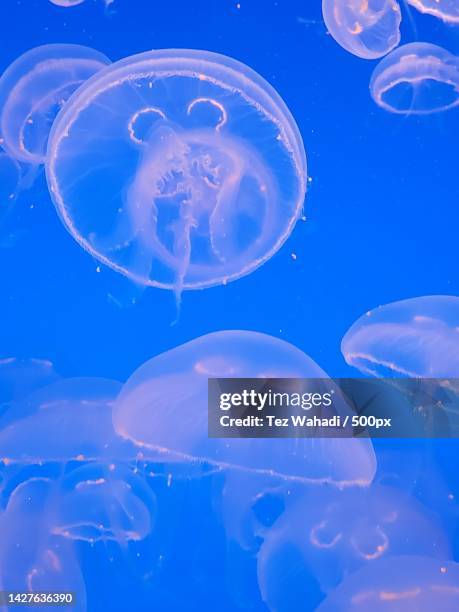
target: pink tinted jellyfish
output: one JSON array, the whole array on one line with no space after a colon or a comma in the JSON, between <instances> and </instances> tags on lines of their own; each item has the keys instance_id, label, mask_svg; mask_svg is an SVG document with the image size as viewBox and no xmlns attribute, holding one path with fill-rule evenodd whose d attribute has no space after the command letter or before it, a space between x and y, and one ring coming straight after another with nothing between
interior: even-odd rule
<instances>
[{"instance_id":1,"label":"pink tinted jellyfish","mask_svg":"<svg viewBox=\"0 0 459 612\"><path fill-rule=\"evenodd\" d=\"M64 7L71 7L76 6L81 4L86 0L50 0L51 3L57 6Z\"/></svg>"},{"instance_id":2,"label":"pink tinted jellyfish","mask_svg":"<svg viewBox=\"0 0 459 612\"><path fill-rule=\"evenodd\" d=\"M342 341L341 350L348 364L367 374L390 377L396 375L417 378L454 378L459 376L459 297L451 296L424 296L405 300L378 307L359 318L346 333Z\"/></svg>"},{"instance_id":3,"label":"pink tinted jellyfish","mask_svg":"<svg viewBox=\"0 0 459 612\"><path fill-rule=\"evenodd\" d=\"M53 127L48 150L47 175L50 192L64 225L85 250L106 264L139 284L173 289L178 297L183 289L197 289L228 282L251 272L271 257L289 236L302 210L306 183L306 160L302 140L294 120L282 99L272 87L250 68L230 58L209 52L189 50L159 50L124 59L91 80L74 96Z\"/></svg>"},{"instance_id":4,"label":"pink tinted jellyfish","mask_svg":"<svg viewBox=\"0 0 459 612\"><path fill-rule=\"evenodd\" d=\"M405 612L409 610L420 612L431 612L437 610L444 612L456 612L459 607L459 564L449 561L443 561L421 556L395 556L383 559L352 574L333 592L327 598L317 609L317 612L341 612L345 610L356 612Z\"/></svg>"},{"instance_id":5,"label":"pink tinted jellyfish","mask_svg":"<svg viewBox=\"0 0 459 612\"><path fill-rule=\"evenodd\" d=\"M207 396L208 378L216 377L261 378L328 378L323 370L303 352L286 342L263 334L246 331L225 331L206 335L152 359L139 368L125 384L113 410L114 426L119 435L130 440L140 447L146 459L169 463L172 475L175 464L208 465L225 472L225 484L221 499L216 505L222 517L229 538L238 542L243 549L251 550L255 547L252 508L271 489L286 491L290 485L321 481L340 488L353 484L365 485L372 481L376 468L372 444L368 439L312 439L285 438L269 439L209 438L208 433L208 417ZM337 399L336 410L345 409Z\"/></svg>"},{"instance_id":6,"label":"pink tinted jellyfish","mask_svg":"<svg viewBox=\"0 0 459 612\"><path fill-rule=\"evenodd\" d=\"M16 159L36 166L44 163L49 133L54 119L67 100L83 82L110 63L109 59L99 52L85 46L64 44L52 44L38 47L28 51L18 58L5 70L0 79L0 120L1 144L9 155Z\"/></svg>"},{"instance_id":7,"label":"pink tinted jellyfish","mask_svg":"<svg viewBox=\"0 0 459 612\"><path fill-rule=\"evenodd\" d=\"M388 111L398 114L409 114L424 115L449 110L459 105L459 59L441 47L427 43L412 43L402 46L383 59L374 70L370 82L370 92L373 99L379 106Z\"/></svg>"},{"instance_id":8,"label":"pink tinted jellyfish","mask_svg":"<svg viewBox=\"0 0 459 612\"><path fill-rule=\"evenodd\" d=\"M339 45L352 54L365 59L375 59L384 56L397 46L400 41L400 33L401 13L399 3L395 0L323 0L322 5L323 17L328 30Z\"/></svg>"},{"instance_id":9,"label":"pink tinted jellyfish","mask_svg":"<svg viewBox=\"0 0 459 612\"><path fill-rule=\"evenodd\" d=\"M86 611L86 592L84 582L74 548L70 542L64 538L54 536L52 532L54 509L56 502L56 486L52 480L41 478L33 478L18 486L11 495L6 508L0 516L0 589L25 593L71 593L75 596L72 609L81 612ZM58 610L68 610L68 603L58 598L52 608ZM12 606L0 606L1 610L11 610Z\"/></svg>"},{"instance_id":10,"label":"pink tinted jellyfish","mask_svg":"<svg viewBox=\"0 0 459 612\"><path fill-rule=\"evenodd\" d=\"M109 455L116 457L122 451L112 425L112 405L121 387L120 383L106 379L90 378L76 378L63 380L42 388L28 396L10 404L0 416L0 456L5 464L39 464L49 462L87 461Z\"/></svg>"},{"instance_id":11,"label":"pink tinted jellyfish","mask_svg":"<svg viewBox=\"0 0 459 612\"><path fill-rule=\"evenodd\" d=\"M440 19L446 23L459 24L459 3L455 0L407 0L408 3L422 13L434 16Z\"/></svg>"},{"instance_id":12,"label":"pink tinted jellyfish","mask_svg":"<svg viewBox=\"0 0 459 612\"><path fill-rule=\"evenodd\" d=\"M449 559L451 554L448 541L433 513L429 513L422 505L393 488L380 486L361 488L356 487L340 490L321 486L308 488L305 495L292 503L267 533L257 557L258 579L262 597L269 609L284 612L292 610L309 609L334 588L349 574L363 566L370 566L380 559L402 554L423 555L440 559Z\"/></svg>"},{"instance_id":13,"label":"pink tinted jellyfish","mask_svg":"<svg viewBox=\"0 0 459 612\"><path fill-rule=\"evenodd\" d=\"M53 534L60 535L69 539L93 544L100 541L105 542L111 540L125 548L130 542L143 540L152 532L156 516L157 504L155 495L142 477L122 464L94 462L80 467L67 474L59 485L59 497L52 529Z\"/></svg>"}]
</instances>

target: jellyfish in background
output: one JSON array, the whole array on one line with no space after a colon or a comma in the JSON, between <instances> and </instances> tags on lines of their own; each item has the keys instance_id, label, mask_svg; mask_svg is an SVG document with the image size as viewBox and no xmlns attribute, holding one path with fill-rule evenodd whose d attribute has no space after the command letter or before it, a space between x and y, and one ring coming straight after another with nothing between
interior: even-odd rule
<instances>
[{"instance_id":1,"label":"jellyfish in background","mask_svg":"<svg viewBox=\"0 0 459 612\"><path fill-rule=\"evenodd\" d=\"M18 400L22 397L26 396L36 389L50 384L57 381L59 377L52 363L48 360L31 358L25 359L11 357L0 359L0 405L14 400Z\"/></svg>"},{"instance_id":2,"label":"jellyfish in background","mask_svg":"<svg viewBox=\"0 0 459 612\"><path fill-rule=\"evenodd\" d=\"M459 24L459 5L457 0L407 0L408 3L422 13L434 16L440 19L446 23Z\"/></svg>"},{"instance_id":3,"label":"jellyfish in background","mask_svg":"<svg viewBox=\"0 0 459 612\"><path fill-rule=\"evenodd\" d=\"M63 478L59 486L58 502L53 522L52 533L73 540L91 543L112 540L124 547L131 541L139 541L145 538L152 532L156 516L157 504L155 495L142 477L122 464L94 462L86 465L72 471Z\"/></svg>"},{"instance_id":4,"label":"jellyfish in background","mask_svg":"<svg viewBox=\"0 0 459 612\"><path fill-rule=\"evenodd\" d=\"M301 136L289 110L274 89L250 68L230 58L209 52L186 50L160 50L133 56L116 63L82 87L53 126L48 149L47 178L53 200L65 226L86 251L139 284L173 289L178 297L183 289L196 289L228 282L251 272L271 257L289 236L302 210L306 183L306 160Z\"/></svg>"},{"instance_id":5,"label":"jellyfish in background","mask_svg":"<svg viewBox=\"0 0 459 612\"><path fill-rule=\"evenodd\" d=\"M85 585L72 542L52 534L53 509L57 501L55 483L49 479L39 478L32 478L15 489L4 512L0 514L0 589L5 590L23 592L58 592L75 594L74 609L79 612L86 611L86 594ZM69 606L57 605L52 609L65 610ZM12 610L13 606L0 606L1 611Z\"/></svg>"},{"instance_id":6,"label":"jellyfish in background","mask_svg":"<svg viewBox=\"0 0 459 612\"><path fill-rule=\"evenodd\" d=\"M37 166L44 163L49 133L56 116L68 99L83 82L110 63L109 59L99 52L85 46L64 44L53 44L38 47L28 51L12 63L0 77L0 121L1 143L8 155L20 161Z\"/></svg>"},{"instance_id":7,"label":"jellyfish in background","mask_svg":"<svg viewBox=\"0 0 459 612\"><path fill-rule=\"evenodd\" d=\"M113 430L111 409L114 401L121 387L120 383L106 379L90 378L61 380L15 402L10 403L0 415L0 456L6 465L17 464L31 464L51 462L86 461L107 456L115 457L124 455L121 443Z\"/></svg>"},{"instance_id":8,"label":"jellyfish in background","mask_svg":"<svg viewBox=\"0 0 459 612\"><path fill-rule=\"evenodd\" d=\"M407 556L388 557L365 567L351 575L317 608L317 612L340 612L344 610L352 610L356 612L366 612L370 610L377 612L404 612L411 610L418 612L430 612L435 609L444 612L456 612L459 606L459 564L449 561L442 561L421 556Z\"/></svg>"},{"instance_id":9,"label":"jellyfish in background","mask_svg":"<svg viewBox=\"0 0 459 612\"><path fill-rule=\"evenodd\" d=\"M347 363L367 374L378 376L395 376L438 378L454 378L459 376L459 297L451 296L424 296L405 300L378 307L359 318L346 333L342 341L341 349Z\"/></svg>"},{"instance_id":10,"label":"jellyfish in background","mask_svg":"<svg viewBox=\"0 0 459 612\"><path fill-rule=\"evenodd\" d=\"M328 30L339 45L352 54L365 59L374 59L382 57L398 46L400 39L400 33L401 13L399 3L395 0L323 0L322 5L323 17Z\"/></svg>"},{"instance_id":11,"label":"jellyfish in background","mask_svg":"<svg viewBox=\"0 0 459 612\"><path fill-rule=\"evenodd\" d=\"M382 60L373 72L370 82L370 92L373 99L378 105L387 111L399 114L409 114L424 115L449 110L459 105L459 58L440 47L429 43L411 43L400 47Z\"/></svg>"},{"instance_id":12,"label":"jellyfish in background","mask_svg":"<svg viewBox=\"0 0 459 612\"><path fill-rule=\"evenodd\" d=\"M57 6L64 7L71 7L76 6L81 4L86 0L50 0L51 3Z\"/></svg>"},{"instance_id":13,"label":"jellyfish in background","mask_svg":"<svg viewBox=\"0 0 459 612\"><path fill-rule=\"evenodd\" d=\"M448 540L435 515L428 512L418 501L407 499L401 492L389 487L349 488L341 491L327 487L311 487L304 496L292 504L269 530L258 554L258 579L262 597L269 609L278 612L313 608L348 575L363 566L372 566L380 559L401 555L423 555L438 559L451 559L451 552Z\"/></svg>"}]
</instances>

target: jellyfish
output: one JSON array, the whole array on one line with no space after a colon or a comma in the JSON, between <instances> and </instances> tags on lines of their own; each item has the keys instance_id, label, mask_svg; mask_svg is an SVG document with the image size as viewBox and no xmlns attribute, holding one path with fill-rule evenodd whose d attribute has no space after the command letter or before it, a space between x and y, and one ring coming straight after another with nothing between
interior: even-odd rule
<instances>
[{"instance_id":1,"label":"jellyfish","mask_svg":"<svg viewBox=\"0 0 459 612\"><path fill-rule=\"evenodd\" d=\"M408 3L422 13L434 16L440 19L446 23L459 24L459 6L456 0L407 0Z\"/></svg>"},{"instance_id":2,"label":"jellyfish","mask_svg":"<svg viewBox=\"0 0 459 612\"><path fill-rule=\"evenodd\" d=\"M113 429L111 411L114 400L121 387L120 383L108 379L88 378L78 378L59 381L42 388L20 400L9 404L0 416L0 456L5 464L31 464L51 462L86 461L112 454L113 458L122 452L118 445L118 439Z\"/></svg>"},{"instance_id":3,"label":"jellyfish","mask_svg":"<svg viewBox=\"0 0 459 612\"><path fill-rule=\"evenodd\" d=\"M121 463L111 463L93 462L73 470L63 478L59 486L59 498L52 528L52 534L63 536L72 540L93 543L100 541L114 541L125 548L129 542L143 540L152 532L155 520L157 505L155 495L141 475Z\"/></svg>"},{"instance_id":4,"label":"jellyfish","mask_svg":"<svg viewBox=\"0 0 459 612\"><path fill-rule=\"evenodd\" d=\"M60 377L56 371L52 362L46 359L30 358L21 358L9 357L0 359L0 406L13 400L18 400L29 394L33 391L57 381Z\"/></svg>"},{"instance_id":5,"label":"jellyfish","mask_svg":"<svg viewBox=\"0 0 459 612\"><path fill-rule=\"evenodd\" d=\"M173 290L178 298L184 289L197 289L228 282L250 273L270 258L287 239L302 211L306 182L306 159L300 133L286 105L274 89L250 68L230 58L209 52L186 50L160 50L133 56L116 63L82 87L65 108L54 125L49 143L46 170L51 196L66 228L87 252L140 285L149 285Z\"/></svg>"},{"instance_id":6,"label":"jellyfish","mask_svg":"<svg viewBox=\"0 0 459 612\"><path fill-rule=\"evenodd\" d=\"M374 564L366 566L352 574L337 587L317 609L317 612L339 612L343 610L383 612L404 612L409 609L418 612L430 612L435 609L444 612L455 612L459 605L459 564L423 556L406 555L382 559Z\"/></svg>"},{"instance_id":7,"label":"jellyfish","mask_svg":"<svg viewBox=\"0 0 459 612\"><path fill-rule=\"evenodd\" d=\"M76 6L81 4L86 0L50 0L51 3L57 6L64 7L71 7Z\"/></svg>"},{"instance_id":8,"label":"jellyfish","mask_svg":"<svg viewBox=\"0 0 459 612\"><path fill-rule=\"evenodd\" d=\"M75 550L71 542L61 537L54 536L51 529L53 514L50 510L56 503L56 492L55 483L48 479L40 478L33 478L18 486L10 497L6 510L0 514L0 588L4 591L15 591L23 593L71 593L74 597L72 609L81 612L86 611L86 591ZM62 599L58 599L53 609L64 610L69 608ZM0 604L0 610L10 610L14 607ZM25 608L32 610L32 605Z\"/></svg>"},{"instance_id":9,"label":"jellyfish","mask_svg":"<svg viewBox=\"0 0 459 612\"><path fill-rule=\"evenodd\" d=\"M258 555L258 579L262 597L269 609L278 612L313 608L348 575L361 567L374 565L378 560L404 554L427 556L438 559L451 559L451 552L448 540L435 514L431 513L415 500L407 498L395 488L373 485L368 488L348 488L341 491L322 486L312 488L289 507L267 533ZM310 607L304 607L307 602Z\"/></svg>"},{"instance_id":10,"label":"jellyfish","mask_svg":"<svg viewBox=\"0 0 459 612\"><path fill-rule=\"evenodd\" d=\"M374 59L382 57L398 46L400 39L400 33L401 13L399 3L395 0L322 0L322 7L323 17L328 30L339 45L352 54L364 59Z\"/></svg>"},{"instance_id":11,"label":"jellyfish","mask_svg":"<svg viewBox=\"0 0 459 612\"><path fill-rule=\"evenodd\" d=\"M341 349L347 363L355 367L364 373L376 376L397 376L417 378L454 378L459 376L459 297L438 295L412 298L381 306L368 312L357 320L346 333L342 341Z\"/></svg>"},{"instance_id":12,"label":"jellyfish","mask_svg":"<svg viewBox=\"0 0 459 612\"><path fill-rule=\"evenodd\" d=\"M49 133L55 117L68 99L83 82L110 63L109 59L99 52L90 48L78 45L60 44L53 44L38 47L28 51L21 56L8 67L0 78L0 121L1 143L8 155L22 162L36 166L44 164Z\"/></svg>"},{"instance_id":13,"label":"jellyfish","mask_svg":"<svg viewBox=\"0 0 459 612\"><path fill-rule=\"evenodd\" d=\"M439 46L427 43L411 43L402 46L390 54L381 61L373 72L370 82L370 92L373 99L383 109L393 113L424 115L449 110L459 105L459 58Z\"/></svg>"}]
</instances>

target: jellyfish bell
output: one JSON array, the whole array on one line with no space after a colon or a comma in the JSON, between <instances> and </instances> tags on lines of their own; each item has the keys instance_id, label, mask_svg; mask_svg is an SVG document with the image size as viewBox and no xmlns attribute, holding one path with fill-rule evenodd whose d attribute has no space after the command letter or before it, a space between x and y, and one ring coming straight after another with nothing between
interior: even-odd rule
<instances>
[{"instance_id":1,"label":"jellyfish bell","mask_svg":"<svg viewBox=\"0 0 459 612\"><path fill-rule=\"evenodd\" d=\"M64 7L71 7L76 6L81 4L86 0L49 0L51 3L57 6Z\"/></svg>"},{"instance_id":2,"label":"jellyfish bell","mask_svg":"<svg viewBox=\"0 0 459 612\"><path fill-rule=\"evenodd\" d=\"M370 80L370 92L373 99L383 109L396 114L409 114L424 115L449 110L459 105L459 58L439 46L427 43L410 43L400 47L384 58L375 69Z\"/></svg>"},{"instance_id":3,"label":"jellyfish bell","mask_svg":"<svg viewBox=\"0 0 459 612\"><path fill-rule=\"evenodd\" d=\"M367 374L378 376L397 376L417 378L454 378L459 376L459 297L442 295L413 298L381 306L368 312L357 320L346 333L342 341L341 349L347 363Z\"/></svg>"},{"instance_id":4,"label":"jellyfish bell","mask_svg":"<svg viewBox=\"0 0 459 612\"><path fill-rule=\"evenodd\" d=\"M64 379L43 388L17 402L10 404L0 417L0 457L9 464L31 464L51 462L85 461L113 454L113 458L124 452L120 446L112 425L111 409L113 402L121 387L120 383L108 379L88 378Z\"/></svg>"},{"instance_id":5,"label":"jellyfish bell","mask_svg":"<svg viewBox=\"0 0 459 612\"><path fill-rule=\"evenodd\" d=\"M10 156L20 161L36 166L44 163L48 138L51 126L56 116L68 99L83 82L110 63L109 59L99 52L85 46L65 44L52 44L38 47L28 51L18 58L5 70L0 79L0 130L4 149Z\"/></svg>"},{"instance_id":6,"label":"jellyfish bell","mask_svg":"<svg viewBox=\"0 0 459 612\"><path fill-rule=\"evenodd\" d=\"M374 59L382 57L398 46L400 39L400 33L401 13L399 4L397 0L372 0L365 2L358 0L322 0L322 7L323 17L328 30L338 44L352 54L364 59Z\"/></svg>"},{"instance_id":7,"label":"jellyfish bell","mask_svg":"<svg viewBox=\"0 0 459 612\"><path fill-rule=\"evenodd\" d=\"M375 612L404 612L409 609L418 612L430 612L435 609L444 612L455 612L459 605L459 564L452 561L445 561L422 556L405 555L385 558L372 565L368 565L347 577L325 600L318 608L318 612L335 612L351 609L356 612L371 610Z\"/></svg>"},{"instance_id":8,"label":"jellyfish bell","mask_svg":"<svg viewBox=\"0 0 459 612\"><path fill-rule=\"evenodd\" d=\"M218 465L280 478L329 482L344 486L349 482L364 484L372 481L375 467L371 442L367 439L322 439L318 440L291 438L210 438L207 431L208 419L208 378L321 378L333 385L324 372L310 357L289 343L261 333L245 331L224 331L205 335L148 361L138 369L124 385L113 409L114 426L119 435L132 441L144 450L146 456L150 451L157 457L163 456L169 460L191 461ZM336 401L337 410L347 410L338 395Z\"/></svg>"},{"instance_id":9,"label":"jellyfish bell","mask_svg":"<svg viewBox=\"0 0 459 612\"><path fill-rule=\"evenodd\" d=\"M55 495L56 489L54 481L43 478L33 478L17 486L10 498L5 511L0 514L0 589L28 593L50 592L55 593L74 593L73 609L83 612L86 608L86 594L85 585L74 549L71 543L62 538L53 536L51 529L56 499ZM62 599L58 599L55 608L63 610L67 607ZM0 610L11 609L3 606L3 601Z\"/></svg>"},{"instance_id":10,"label":"jellyfish bell","mask_svg":"<svg viewBox=\"0 0 459 612\"><path fill-rule=\"evenodd\" d=\"M182 290L203 288L227 282L250 273L270 258L289 236L302 210L306 184L306 159L300 133L286 105L274 89L251 69L233 59L209 52L185 50L160 50L133 56L113 64L111 68L90 80L72 99L53 127L48 150L47 175L50 192L64 225L85 250L102 262L140 284L172 289L179 296Z\"/></svg>"},{"instance_id":11,"label":"jellyfish bell","mask_svg":"<svg viewBox=\"0 0 459 612\"><path fill-rule=\"evenodd\" d=\"M9 402L18 400L34 391L57 381L60 377L56 371L52 362L46 359L6 357L0 360L0 406Z\"/></svg>"},{"instance_id":12,"label":"jellyfish bell","mask_svg":"<svg viewBox=\"0 0 459 612\"><path fill-rule=\"evenodd\" d=\"M259 585L263 599L270 609L280 612L300 608L303 601L313 601L317 604L326 594L339 585L346 576L364 566L372 565L381 559L403 554L422 555L440 559L452 558L448 539L436 517L415 500L408 499L399 491L390 487L372 485L367 488L356 487L339 490L321 486L308 488L305 494L288 507L264 536L264 540L257 557Z\"/></svg>"},{"instance_id":13,"label":"jellyfish bell","mask_svg":"<svg viewBox=\"0 0 459 612\"><path fill-rule=\"evenodd\" d=\"M157 506L156 497L142 476L121 463L107 463L95 462L80 467L72 471L63 478L59 490L59 501L52 529L53 533L75 541L81 541L93 544L99 541L105 542L111 540L125 547L130 542L143 540L152 532L156 516Z\"/></svg>"},{"instance_id":14,"label":"jellyfish bell","mask_svg":"<svg viewBox=\"0 0 459 612\"><path fill-rule=\"evenodd\" d=\"M459 24L459 6L456 0L407 0L408 3L422 13L430 15L450 24Z\"/></svg>"}]
</instances>

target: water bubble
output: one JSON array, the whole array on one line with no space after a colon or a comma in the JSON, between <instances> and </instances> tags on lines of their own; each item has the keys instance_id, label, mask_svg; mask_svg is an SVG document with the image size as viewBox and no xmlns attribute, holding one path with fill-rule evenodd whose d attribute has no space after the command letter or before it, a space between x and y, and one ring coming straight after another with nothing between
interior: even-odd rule
<instances>
[{"instance_id":1,"label":"water bubble","mask_svg":"<svg viewBox=\"0 0 459 612\"><path fill-rule=\"evenodd\" d=\"M323 17L328 30L337 43L352 54L365 59L375 59L384 56L397 46L400 41L400 32L401 14L399 5L396 0L323 0L322 5Z\"/></svg>"},{"instance_id":2,"label":"water bubble","mask_svg":"<svg viewBox=\"0 0 459 612\"><path fill-rule=\"evenodd\" d=\"M452 562L417 556L394 556L366 566L348 577L318 608L318 612L335 612L351 609L356 612L366 612L370 609L374 612L404 612L409 609L418 612L431 612L436 609L445 612L456 612L459 605L459 564Z\"/></svg>"},{"instance_id":3,"label":"water bubble","mask_svg":"<svg viewBox=\"0 0 459 612\"><path fill-rule=\"evenodd\" d=\"M134 56L118 62L79 90L54 125L50 139L47 175L51 194L65 226L80 244L96 258L140 284L173 289L179 298L182 289L195 289L228 282L251 272L272 256L288 237L301 213L306 187L306 161L301 137L289 110L274 89L250 68L232 59L209 52L184 50L161 50Z\"/></svg>"},{"instance_id":4,"label":"water bubble","mask_svg":"<svg viewBox=\"0 0 459 612\"><path fill-rule=\"evenodd\" d=\"M2 145L10 156L18 160L36 165L44 164L48 137L53 121L70 96L86 80L111 62L101 53L90 48L78 45L52 44L38 47L28 51L13 62L5 71L0 79L0 129L2 137Z\"/></svg>"},{"instance_id":5,"label":"water bubble","mask_svg":"<svg viewBox=\"0 0 459 612\"><path fill-rule=\"evenodd\" d=\"M400 47L382 60L373 72L370 83L370 93L375 102L385 110L399 114L428 114L448 110L459 105L459 59L441 47L427 43L411 43Z\"/></svg>"},{"instance_id":6,"label":"water bubble","mask_svg":"<svg viewBox=\"0 0 459 612\"><path fill-rule=\"evenodd\" d=\"M453 378L459 376L459 298L454 296L425 296L405 300L378 307L359 318L346 333L342 341L341 349L347 363L368 374L379 376L390 376L398 375L410 377Z\"/></svg>"}]
</instances>

